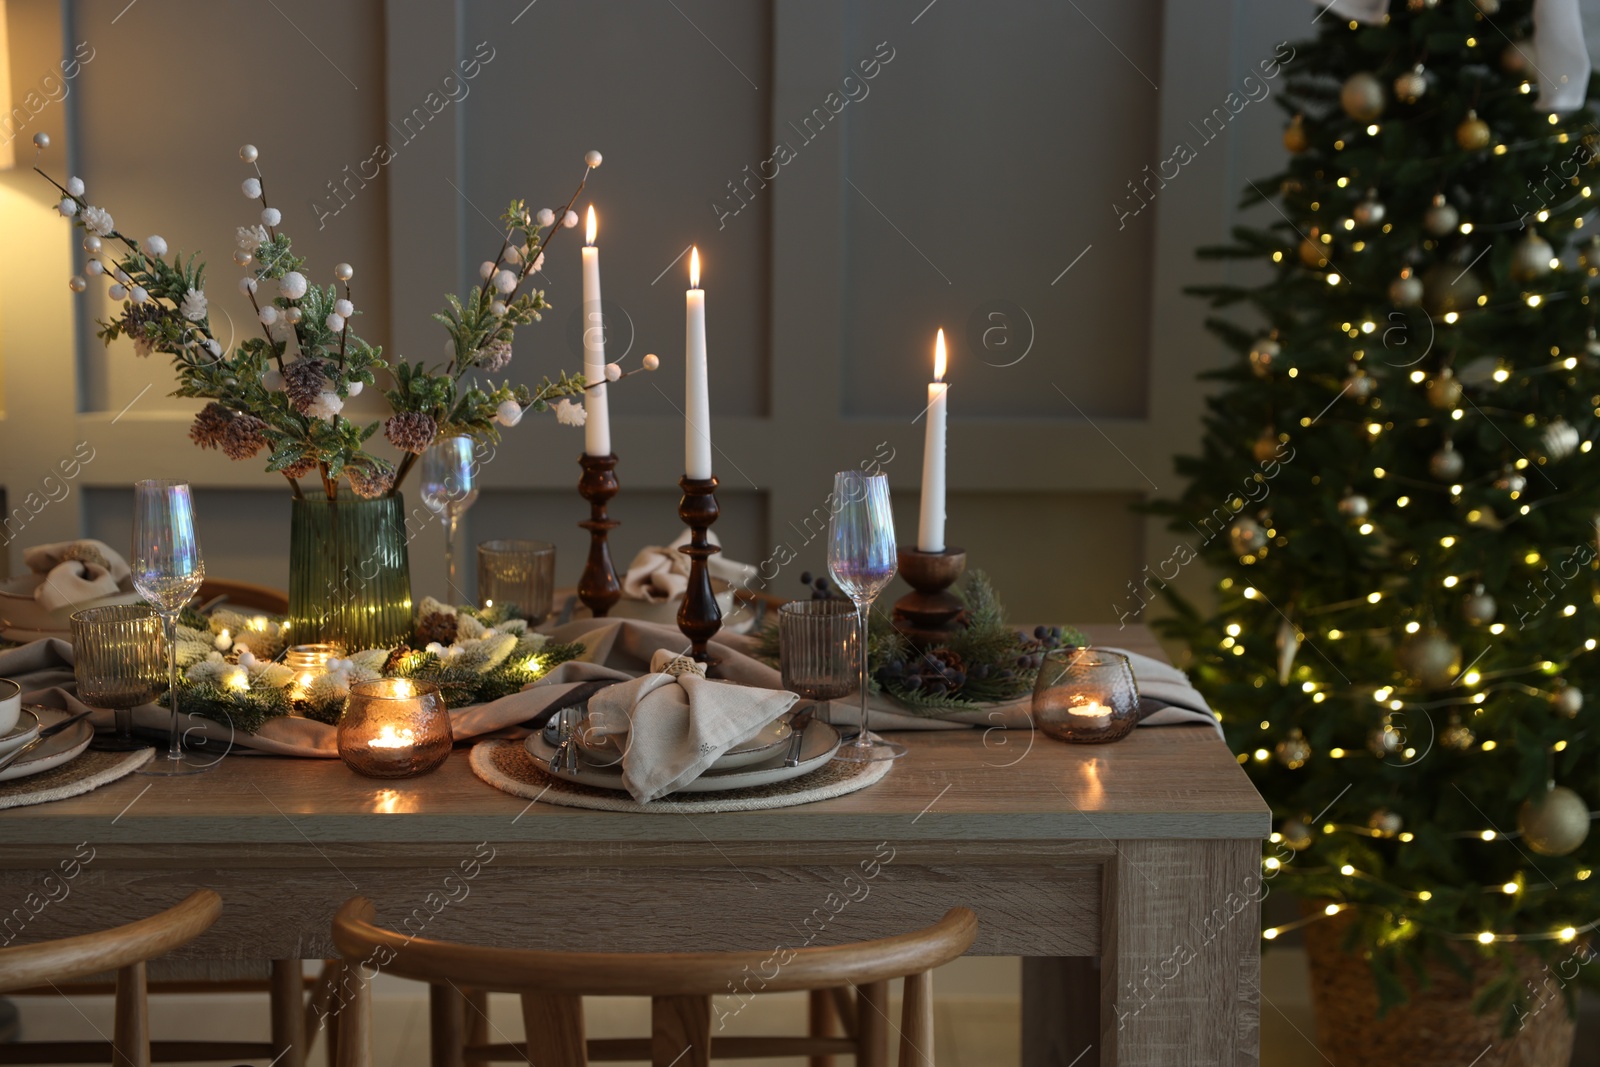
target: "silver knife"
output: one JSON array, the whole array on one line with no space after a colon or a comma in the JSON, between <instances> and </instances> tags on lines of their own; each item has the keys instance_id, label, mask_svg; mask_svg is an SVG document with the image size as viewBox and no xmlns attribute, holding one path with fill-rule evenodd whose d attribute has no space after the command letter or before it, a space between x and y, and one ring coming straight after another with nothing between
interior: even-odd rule
<instances>
[{"instance_id":1,"label":"silver knife","mask_svg":"<svg viewBox=\"0 0 1600 1067\"><path fill-rule=\"evenodd\" d=\"M0 770L4 769L20 759L24 755L40 746L47 740L89 716L91 712L85 711L53 725L42 729L32 741L16 750L0 758Z\"/></svg>"},{"instance_id":2,"label":"silver knife","mask_svg":"<svg viewBox=\"0 0 1600 1067\"><path fill-rule=\"evenodd\" d=\"M791 717L790 725L793 732L784 762L784 767L794 767L799 765L805 731L818 706L817 702L813 702Z\"/></svg>"}]
</instances>

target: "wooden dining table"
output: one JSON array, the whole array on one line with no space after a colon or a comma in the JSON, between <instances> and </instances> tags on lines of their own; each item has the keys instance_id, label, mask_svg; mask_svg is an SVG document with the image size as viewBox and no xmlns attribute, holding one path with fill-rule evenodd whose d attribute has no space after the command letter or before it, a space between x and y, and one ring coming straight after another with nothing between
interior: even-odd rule
<instances>
[{"instance_id":1,"label":"wooden dining table","mask_svg":"<svg viewBox=\"0 0 1600 1067\"><path fill-rule=\"evenodd\" d=\"M358 777L337 760L291 759L234 753L208 774L171 778L127 777L82 796L0 812L0 927L22 941L81 933L153 914L201 885L221 893L225 909L216 925L168 964L169 973L234 975L241 964L332 957L330 922L341 902L359 893L375 901L379 922L426 937L545 949L668 951L819 945L882 936L926 925L957 904L979 916L975 954L1024 957L1023 1061L1030 1066L1254 1064L1258 1060L1261 841L1270 831L1270 811L1213 728L1144 726L1114 745L1069 745L1023 729L899 732L909 750L884 780L862 791L810 805L733 813L690 814L663 800L656 815L577 809L510 796L474 777L464 747L430 776L389 783ZM458 1062L443 1044L462 1027L463 998L448 988L431 995L437 1063ZM1148 630L1088 626L1095 643L1161 654ZM75 855L75 876L38 909L23 902ZM298 1034L282 1067L302 1062Z\"/></svg>"}]
</instances>

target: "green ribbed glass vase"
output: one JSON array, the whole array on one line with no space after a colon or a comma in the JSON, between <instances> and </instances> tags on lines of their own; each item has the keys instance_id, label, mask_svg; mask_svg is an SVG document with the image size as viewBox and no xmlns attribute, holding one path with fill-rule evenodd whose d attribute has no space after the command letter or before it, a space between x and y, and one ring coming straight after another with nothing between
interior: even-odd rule
<instances>
[{"instance_id":1,"label":"green ribbed glass vase","mask_svg":"<svg viewBox=\"0 0 1600 1067\"><path fill-rule=\"evenodd\" d=\"M348 651L395 646L412 630L412 607L403 498L397 494L368 500L357 497L343 486L335 499L310 494L293 500L290 558L289 616L293 643L328 642L340 644Z\"/></svg>"}]
</instances>

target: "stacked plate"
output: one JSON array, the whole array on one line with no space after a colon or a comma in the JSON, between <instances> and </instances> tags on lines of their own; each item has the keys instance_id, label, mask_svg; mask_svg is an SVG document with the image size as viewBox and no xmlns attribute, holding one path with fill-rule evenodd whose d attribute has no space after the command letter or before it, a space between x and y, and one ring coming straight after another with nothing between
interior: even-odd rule
<instances>
[{"instance_id":1,"label":"stacked plate","mask_svg":"<svg viewBox=\"0 0 1600 1067\"><path fill-rule=\"evenodd\" d=\"M24 778L56 768L76 758L86 750L93 738L93 727L87 719L83 719L47 738L25 755L0 770L0 782ZM37 706L27 706L22 708L14 726L0 736L0 761L36 740L40 732L71 717L68 711Z\"/></svg>"},{"instance_id":2,"label":"stacked plate","mask_svg":"<svg viewBox=\"0 0 1600 1067\"><path fill-rule=\"evenodd\" d=\"M830 762L840 743L840 735L831 725L813 719L804 726L799 744L798 761L793 765L787 764L793 746L793 730L788 715L767 725L729 749L698 778L676 790L682 793L706 793L768 785L804 776ZM560 716L553 717L543 731L527 739L526 749L558 778L595 787L627 791L622 781L622 753L610 739L585 736L590 733L580 726L572 733L577 740L578 769L574 770L563 765L550 767L559 745Z\"/></svg>"}]
</instances>

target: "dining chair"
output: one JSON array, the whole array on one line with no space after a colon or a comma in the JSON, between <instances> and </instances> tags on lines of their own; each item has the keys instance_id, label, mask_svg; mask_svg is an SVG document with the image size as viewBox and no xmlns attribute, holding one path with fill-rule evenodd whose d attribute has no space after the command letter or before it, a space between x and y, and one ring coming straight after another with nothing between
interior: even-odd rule
<instances>
[{"instance_id":1,"label":"dining chair","mask_svg":"<svg viewBox=\"0 0 1600 1067\"><path fill-rule=\"evenodd\" d=\"M119 1067L147 1067L152 1062L147 1007L147 962L189 943L207 930L221 914L221 898L213 891L201 888L164 912L115 928L78 936L0 949L0 993L40 989L54 990L61 984L106 971L115 971L115 1014L111 1041L54 1042L70 1059L40 1060L37 1044L8 1045L0 1049L5 1063L68 1062L107 1062Z\"/></svg>"},{"instance_id":2,"label":"dining chair","mask_svg":"<svg viewBox=\"0 0 1600 1067\"><path fill-rule=\"evenodd\" d=\"M933 1067L932 969L958 958L972 945L978 929L974 913L954 907L931 927L880 939L827 947L749 951L674 953L591 953L495 948L416 938L376 925L373 903L357 896L346 902L334 920L333 939L347 966L341 996L338 1067L371 1067L372 1009L369 977L378 972L431 983L438 990L519 993L527 1038L525 1043L474 1044L445 1054L458 1062L515 1061L550 1067L586 1067L592 1061L649 1061L656 1067L705 1067L711 1058L825 1057L838 1054L855 1056L858 1067L888 1067L888 980L905 978L900 1026L900 1067ZM829 1002L842 1012L846 1036L712 1037L713 996L738 992L827 991ZM584 996L649 996L652 1007L651 1036L644 1038L587 1039L582 1009ZM440 1062L438 1035L434 1035L435 1062ZM813 999L813 1024L821 1000Z\"/></svg>"},{"instance_id":3,"label":"dining chair","mask_svg":"<svg viewBox=\"0 0 1600 1067\"><path fill-rule=\"evenodd\" d=\"M213 578L207 578L202 583L196 595L196 604L207 604L220 599L229 607L242 611L257 611L270 614L287 615L289 606L287 592L251 582Z\"/></svg>"}]
</instances>

